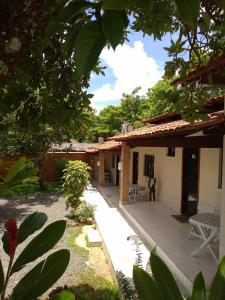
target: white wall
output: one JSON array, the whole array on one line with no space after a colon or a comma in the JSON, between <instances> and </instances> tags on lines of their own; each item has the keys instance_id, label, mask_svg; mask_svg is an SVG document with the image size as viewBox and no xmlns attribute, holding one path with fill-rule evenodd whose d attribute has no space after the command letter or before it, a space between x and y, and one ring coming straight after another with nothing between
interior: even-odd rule
<instances>
[{"instance_id":1,"label":"white wall","mask_svg":"<svg viewBox=\"0 0 225 300\"><path fill-rule=\"evenodd\" d=\"M167 157L167 148L153 147L154 148L146 147L138 147L131 150L133 152L139 152L138 184L146 187L146 201L148 198L148 177L144 176L144 158L145 154L149 154L154 155L154 160L156 183L156 200L164 202L168 206L175 210L176 213L180 213L181 201L181 174L182 152L182 148L176 148L176 153L175 157ZM131 175L130 182L132 182L132 154L131 157Z\"/></svg>"},{"instance_id":2,"label":"white wall","mask_svg":"<svg viewBox=\"0 0 225 300\"><path fill-rule=\"evenodd\" d=\"M219 249L220 258L224 256L225 254L225 135L223 138L223 179L222 184L221 201L221 215L220 232L220 251Z\"/></svg>"},{"instance_id":3,"label":"white wall","mask_svg":"<svg viewBox=\"0 0 225 300\"><path fill-rule=\"evenodd\" d=\"M200 167L199 190L199 201L210 204L214 206L215 206L215 210L216 214L220 214L221 189L218 188L219 170L219 149L201 149L200 152Z\"/></svg>"},{"instance_id":4,"label":"white wall","mask_svg":"<svg viewBox=\"0 0 225 300\"><path fill-rule=\"evenodd\" d=\"M145 154L154 155L155 162L154 167L155 165L156 189L156 196L157 200L162 202L167 206L173 209L176 213L181 214L182 184L182 162L183 148L176 148L176 152L175 157L171 157L167 156L167 147L137 147L131 149L130 178L130 183L132 183L132 152L139 152L138 184L146 187L146 201L148 198L148 177L144 176L144 158ZM218 187L219 163L219 149L201 149L200 152L199 197L199 201L200 201L214 205L217 213L220 211L220 205L221 191Z\"/></svg>"}]
</instances>

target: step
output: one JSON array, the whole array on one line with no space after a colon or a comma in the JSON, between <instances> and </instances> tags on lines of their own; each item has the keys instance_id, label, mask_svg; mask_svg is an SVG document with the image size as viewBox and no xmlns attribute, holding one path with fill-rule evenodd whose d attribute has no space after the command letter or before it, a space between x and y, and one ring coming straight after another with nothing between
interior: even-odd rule
<instances>
[{"instance_id":1,"label":"step","mask_svg":"<svg viewBox=\"0 0 225 300\"><path fill-rule=\"evenodd\" d=\"M88 244L90 247L98 247L102 246L102 240L100 236L98 231L94 229L88 229L86 234L87 238Z\"/></svg>"}]
</instances>

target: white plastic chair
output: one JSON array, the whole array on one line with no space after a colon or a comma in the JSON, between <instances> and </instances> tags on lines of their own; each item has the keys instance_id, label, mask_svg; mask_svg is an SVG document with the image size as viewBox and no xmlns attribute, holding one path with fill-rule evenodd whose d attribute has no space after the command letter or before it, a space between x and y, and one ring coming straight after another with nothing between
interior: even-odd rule
<instances>
[{"instance_id":1,"label":"white plastic chair","mask_svg":"<svg viewBox=\"0 0 225 300\"><path fill-rule=\"evenodd\" d=\"M130 184L129 191L129 201L130 203L143 200L144 199L145 189L144 187L132 184L131 186Z\"/></svg>"},{"instance_id":2,"label":"white plastic chair","mask_svg":"<svg viewBox=\"0 0 225 300\"><path fill-rule=\"evenodd\" d=\"M131 203L136 201L136 189L135 185L130 185L129 188L129 193L128 191L129 195L129 202Z\"/></svg>"}]
</instances>

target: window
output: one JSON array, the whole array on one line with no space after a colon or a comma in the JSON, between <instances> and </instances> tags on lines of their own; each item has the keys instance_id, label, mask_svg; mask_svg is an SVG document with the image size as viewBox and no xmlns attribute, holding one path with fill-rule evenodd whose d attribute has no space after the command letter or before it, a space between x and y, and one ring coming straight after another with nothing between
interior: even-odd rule
<instances>
[{"instance_id":1,"label":"window","mask_svg":"<svg viewBox=\"0 0 225 300\"><path fill-rule=\"evenodd\" d=\"M154 178L154 156L152 155L145 155L144 164L144 176L145 176L149 177Z\"/></svg>"},{"instance_id":2,"label":"window","mask_svg":"<svg viewBox=\"0 0 225 300\"><path fill-rule=\"evenodd\" d=\"M218 182L218 188L220 189L222 188L222 184L223 168L223 148L219 149L219 167Z\"/></svg>"},{"instance_id":3,"label":"window","mask_svg":"<svg viewBox=\"0 0 225 300\"><path fill-rule=\"evenodd\" d=\"M174 157L175 157L175 147L168 147L167 150L167 156Z\"/></svg>"}]
</instances>

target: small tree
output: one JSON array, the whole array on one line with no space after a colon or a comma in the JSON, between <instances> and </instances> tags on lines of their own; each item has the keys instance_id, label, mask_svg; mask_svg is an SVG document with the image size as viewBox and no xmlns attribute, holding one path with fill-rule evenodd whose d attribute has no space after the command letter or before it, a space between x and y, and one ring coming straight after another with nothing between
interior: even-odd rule
<instances>
[{"instance_id":1,"label":"small tree","mask_svg":"<svg viewBox=\"0 0 225 300\"><path fill-rule=\"evenodd\" d=\"M74 160L76 161L69 161L66 167L63 178L64 184L63 182L62 190L66 200L66 208L76 209L79 205L81 203L81 199L80 199L83 193L89 182L90 176L90 170L91 168L85 163L79 160Z\"/></svg>"},{"instance_id":2,"label":"small tree","mask_svg":"<svg viewBox=\"0 0 225 300\"><path fill-rule=\"evenodd\" d=\"M63 177L64 171L69 160L69 158L62 158L64 159L57 160L56 163L56 169L57 181L60 182L61 182Z\"/></svg>"}]
</instances>

